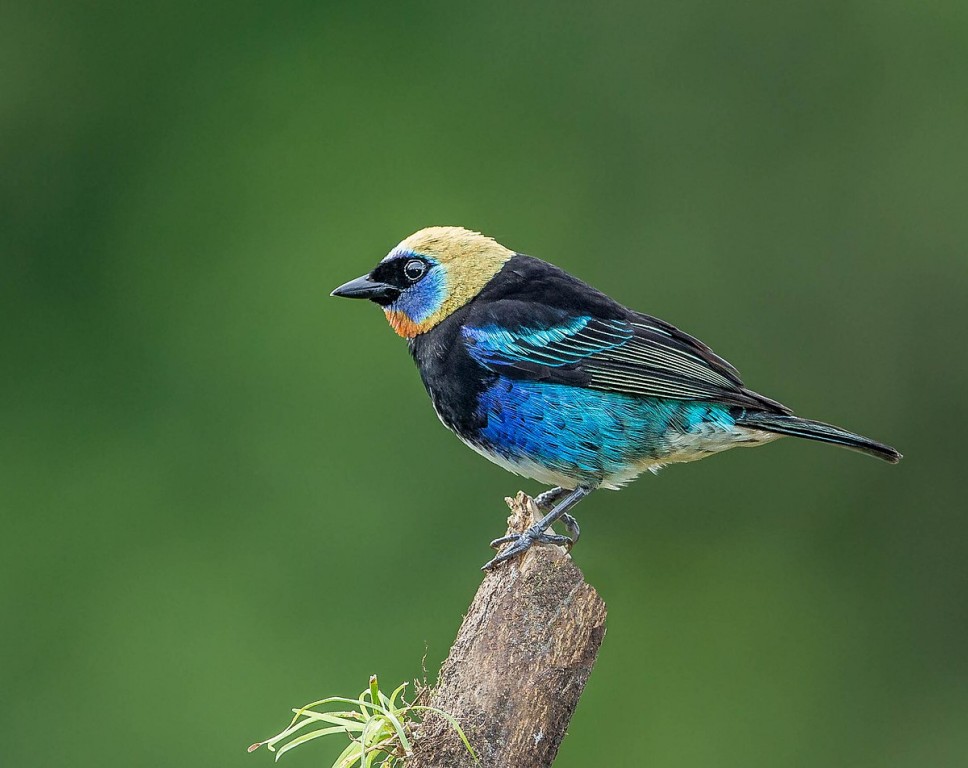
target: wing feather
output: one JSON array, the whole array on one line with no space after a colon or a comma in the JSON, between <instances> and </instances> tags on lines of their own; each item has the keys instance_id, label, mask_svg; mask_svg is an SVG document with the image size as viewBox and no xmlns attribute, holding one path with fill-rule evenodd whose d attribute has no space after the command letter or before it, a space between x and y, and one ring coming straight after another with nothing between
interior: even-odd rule
<instances>
[{"instance_id":1,"label":"wing feather","mask_svg":"<svg viewBox=\"0 0 968 768\"><path fill-rule=\"evenodd\" d=\"M635 314L628 318L597 318L587 314L561 318L560 314L552 321L541 325L506 328L494 322L462 327L462 336L471 356L489 370L522 377L569 384L639 396L689 400L710 400L760 408L779 405L745 389L736 369L699 341L668 324L645 315Z\"/></svg>"},{"instance_id":2,"label":"wing feather","mask_svg":"<svg viewBox=\"0 0 968 768\"><path fill-rule=\"evenodd\" d=\"M774 413L790 413L787 407L745 388L737 370L699 340L660 319L628 309L601 292L548 263L517 253L483 289L477 298L457 312L462 339L470 356L486 369L510 377L611 391L636 396L709 401Z\"/></svg>"}]
</instances>

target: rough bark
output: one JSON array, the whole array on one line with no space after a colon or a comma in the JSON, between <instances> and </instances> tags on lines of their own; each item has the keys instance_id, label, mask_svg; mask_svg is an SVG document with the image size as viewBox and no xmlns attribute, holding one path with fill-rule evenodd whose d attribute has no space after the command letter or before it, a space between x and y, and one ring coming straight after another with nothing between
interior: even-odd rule
<instances>
[{"instance_id":1,"label":"rough bark","mask_svg":"<svg viewBox=\"0 0 968 768\"><path fill-rule=\"evenodd\" d=\"M561 547L535 545L522 557L500 565L486 575L468 611L428 703L456 717L479 756L481 768L543 768L551 766L597 656L605 631L606 605ZM451 726L440 716L429 715L416 731L413 756L405 763L410 768L469 768L475 764ZM532 500L521 492L515 499L506 499L512 510L508 531L523 531L537 514Z\"/></svg>"}]
</instances>

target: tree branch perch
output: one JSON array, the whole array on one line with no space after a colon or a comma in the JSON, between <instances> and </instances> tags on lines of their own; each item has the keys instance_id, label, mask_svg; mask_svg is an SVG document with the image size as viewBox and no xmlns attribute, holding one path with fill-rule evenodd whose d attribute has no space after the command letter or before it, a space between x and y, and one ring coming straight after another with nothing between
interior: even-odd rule
<instances>
[{"instance_id":1,"label":"tree branch perch","mask_svg":"<svg viewBox=\"0 0 968 768\"><path fill-rule=\"evenodd\" d=\"M551 766L595 661L605 632L606 605L561 547L535 545L526 554L487 573L471 605L441 671L429 704L455 716L478 754L481 768L545 768ZM413 756L405 763L410 768L472 768L475 764L452 728L441 716L430 714L416 730ZM513 513L508 520L509 532L521 532L540 516L531 498L522 493L507 501Z\"/></svg>"}]
</instances>

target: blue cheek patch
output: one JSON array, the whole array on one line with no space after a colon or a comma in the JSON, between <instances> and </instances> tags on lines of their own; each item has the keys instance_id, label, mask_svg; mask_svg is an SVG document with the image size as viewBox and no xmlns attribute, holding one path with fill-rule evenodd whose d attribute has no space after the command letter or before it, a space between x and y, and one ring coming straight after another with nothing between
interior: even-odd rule
<instances>
[{"instance_id":1,"label":"blue cheek patch","mask_svg":"<svg viewBox=\"0 0 968 768\"><path fill-rule=\"evenodd\" d=\"M440 309L446 296L446 279L445 268L432 261L430 269L423 279L401 293L399 297L388 309L404 313L413 322L418 324L424 322Z\"/></svg>"}]
</instances>

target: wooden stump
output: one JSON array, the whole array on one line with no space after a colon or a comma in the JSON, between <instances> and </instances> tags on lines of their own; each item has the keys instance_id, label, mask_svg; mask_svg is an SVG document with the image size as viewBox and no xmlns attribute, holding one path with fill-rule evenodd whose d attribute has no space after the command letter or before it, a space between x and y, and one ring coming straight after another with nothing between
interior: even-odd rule
<instances>
[{"instance_id":1,"label":"wooden stump","mask_svg":"<svg viewBox=\"0 0 968 768\"><path fill-rule=\"evenodd\" d=\"M487 574L471 605L441 671L429 704L456 717L479 757L481 768L543 768L552 764L595 661L605 632L606 606L562 547L535 545L522 557L502 564ZM406 762L409 768L467 768L476 765L445 718L429 714L415 732L413 756ZM507 501L512 510L508 531L521 532L539 516L531 498L522 493Z\"/></svg>"}]
</instances>

